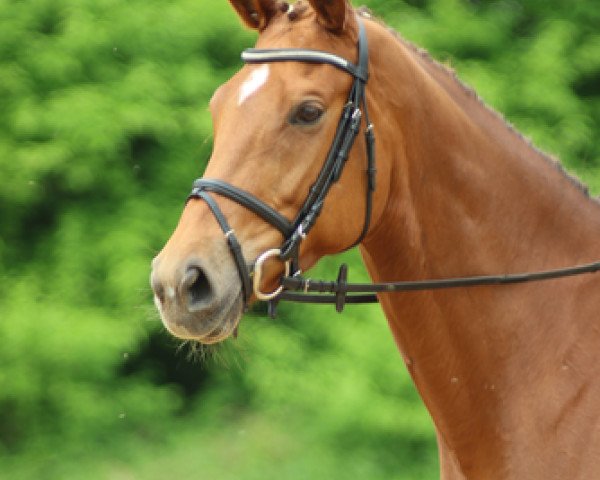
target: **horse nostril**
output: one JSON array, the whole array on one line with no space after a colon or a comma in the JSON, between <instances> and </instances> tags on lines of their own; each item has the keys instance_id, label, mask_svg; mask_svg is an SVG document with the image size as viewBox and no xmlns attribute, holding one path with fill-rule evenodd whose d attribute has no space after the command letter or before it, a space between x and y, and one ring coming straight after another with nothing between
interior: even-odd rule
<instances>
[{"instance_id":1,"label":"horse nostril","mask_svg":"<svg viewBox=\"0 0 600 480\"><path fill-rule=\"evenodd\" d=\"M190 266L187 270L182 283L182 293L187 296L188 306L190 309L207 300L212 296L212 289L209 281L203 270L197 266Z\"/></svg>"}]
</instances>

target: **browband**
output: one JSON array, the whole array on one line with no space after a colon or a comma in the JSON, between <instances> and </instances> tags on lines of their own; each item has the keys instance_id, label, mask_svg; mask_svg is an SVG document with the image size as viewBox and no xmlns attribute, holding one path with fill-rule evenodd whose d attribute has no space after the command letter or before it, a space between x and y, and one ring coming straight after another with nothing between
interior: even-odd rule
<instances>
[{"instance_id":1,"label":"browband","mask_svg":"<svg viewBox=\"0 0 600 480\"><path fill-rule=\"evenodd\" d=\"M343 70L366 83L368 79L368 71L337 55L322 51L317 50L295 49L257 49L251 48L243 51L241 57L244 62L249 63L281 62L290 61L324 64L328 64Z\"/></svg>"}]
</instances>

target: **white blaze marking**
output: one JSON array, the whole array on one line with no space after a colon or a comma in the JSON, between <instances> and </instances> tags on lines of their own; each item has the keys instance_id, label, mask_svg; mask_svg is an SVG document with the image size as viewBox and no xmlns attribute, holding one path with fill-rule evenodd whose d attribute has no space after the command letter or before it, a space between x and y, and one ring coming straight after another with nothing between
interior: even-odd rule
<instances>
[{"instance_id":1,"label":"white blaze marking","mask_svg":"<svg viewBox=\"0 0 600 480\"><path fill-rule=\"evenodd\" d=\"M238 102L238 106L248 99L249 97L255 93L264 85L268 78L269 74L269 65L265 64L252 71L249 77L242 85L239 94Z\"/></svg>"}]
</instances>

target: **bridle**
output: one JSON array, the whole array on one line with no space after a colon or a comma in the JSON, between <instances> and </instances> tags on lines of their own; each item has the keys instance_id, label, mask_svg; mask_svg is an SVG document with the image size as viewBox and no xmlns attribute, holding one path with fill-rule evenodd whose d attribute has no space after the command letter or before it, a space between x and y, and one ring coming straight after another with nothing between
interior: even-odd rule
<instances>
[{"instance_id":1,"label":"bridle","mask_svg":"<svg viewBox=\"0 0 600 480\"><path fill-rule=\"evenodd\" d=\"M332 186L340 177L364 118L366 126L365 130L367 165L366 199L365 218L362 231L350 248L360 243L369 229L372 206L372 195L375 189L375 175L374 132L368 116L365 89L368 78L368 46L364 24L359 19L358 52L358 63L356 64L334 54L317 50L295 49L247 49L242 54L242 59L247 63L297 62L329 64L351 75L353 79L346 104L343 108L329 152L321 169L295 219L291 221L252 194L221 180L201 178L194 181L192 191L188 198L201 198L207 203L226 238L240 277L244 299L247 304L253 292L259 300L271 300L283 294L283 285L268 294L260 291L263 264L270 258L276 257L284 263L286 276L299 273L299 245L313 227L322 210L325 199ZM279 248L268 250L257 258L252 273L243 256L239 242L211 193L222 195L245 207L279 230L285 239Z\"/></svg>"},{"instance_id":2,"label":"bridle","mask_svg":"<svg viewBox=\"0 0 600 480\"><path fill-rule=\"evenodd\" d=\"M527 273L414 281L387 282L367 284L347 284L347 265L341 265L336 282L304 279L299 268L299 253L301 241L308 235L320 214L326 197L332 186L340 177L364 118L367 167L365 217L362 232L350 248L360 243L369 230L372 207L372 197L376 187L376 176L373 126L369 120L365 91L368 78L368 46L366 33L362 21L357 17L359 27L357 64L331 53L316 50L296 49L246 49L242 54L242 58L246 63L301 62L331 65L351 75L353 80L346 103L342 111L332 143L322 168L312 186L295 219L291 221L255 196L222 180L203 178L196 179L188 199L199 198L206 202L224 234L241 280L244 304L247 305L253 292L258 300L269 301L269 314L275 316L277 303L281 300L308 303L333 303L339 313L347 303L378 303L377 293L430 290L490 285L511 284L545 280L600 271L600 262L561 269ZM253 266L248 266L242 254L241 246L227 220L211 193L226 197L245 207L280 231L284 239L281 247L268 250L258 257ZM276 258L284 263L284 274L279 287L271 293L265 293L260 290L263 264L270 258Z\"/></svg>"}]
</instances>

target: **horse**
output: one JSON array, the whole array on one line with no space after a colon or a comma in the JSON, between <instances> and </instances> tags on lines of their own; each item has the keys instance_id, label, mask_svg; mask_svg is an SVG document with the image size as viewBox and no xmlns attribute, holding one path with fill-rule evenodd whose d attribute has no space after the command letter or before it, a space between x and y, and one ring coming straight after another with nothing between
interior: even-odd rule
<instances>
[{"instance_id":1,"label":"horse","mask_svg":"<svg viewBox=\"0 0 600 480\"><path fill-rule=\"evenodd\" d=\"M246 306L264 292L279 293L279 278L291 269L306 271L322 256L340 252L357 243L373 281L438 278L555 268L596 259L600 254L600 205L551 158L535 148L456 79L453 73L398 36L364 10L354 10L346 0L308 0L289 5L275 0L229 0L245 25L258 31L257 50L246 54L246 64L214 93L210 105L214 128L214 147L206 171L187 202L175 231L153 262L151 283L164 325L174 336L214 344L234 334ZM591 274L539 283L413 292L409 294L377 294L404 362L435 424L442 479L595 479L600 471L600 320L600 278ZM361 132L374 130L377 140L354 133L346 156L322 199L314 192L333 141L337 142L346 106L358 102L361 114L355 122ZM317 198L309 235L295 219L305 209L307 196ZM247 285L257 258L261 258L259 284ZM282 256L281 240L292 253ZM378 164L368 164L370 149Z\"/></svg>"}]
</instances>

